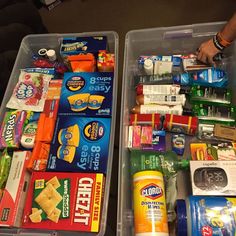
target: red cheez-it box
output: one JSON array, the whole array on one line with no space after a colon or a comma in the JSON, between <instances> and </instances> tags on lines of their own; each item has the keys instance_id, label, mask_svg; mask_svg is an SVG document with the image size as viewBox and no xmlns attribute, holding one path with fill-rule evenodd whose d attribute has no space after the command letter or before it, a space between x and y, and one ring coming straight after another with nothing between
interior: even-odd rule
<instances>
[{"instance_id":1,"label":"red cheez-it box","mask_svg":"<svg viewBox=\"0 0 236 236\"><path fill-rule=\"evenodd\" d=\"M59 230L68 230L90 232L99 232L100 217L102 206L103 192L105 184L105 179L103 174L87 173L80 173L34 172L32 175L31 181L27 197L27 201L24 212L22 228L33 228Z\"/></svg>"}]
</instances>

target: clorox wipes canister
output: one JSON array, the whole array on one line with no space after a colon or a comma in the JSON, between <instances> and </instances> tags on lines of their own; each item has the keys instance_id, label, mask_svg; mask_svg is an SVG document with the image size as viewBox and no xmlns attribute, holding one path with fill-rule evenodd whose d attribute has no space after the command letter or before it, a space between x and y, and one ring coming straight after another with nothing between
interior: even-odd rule
<instances>
[{"instance_id":1,"label":"clorox wipes canister","mask_svg":"<svg viewBox=\"0 0 236 236\"><path fill-rule=\"evenodd\" d=\"M168 231L168 227L166 207L164 186L164 182L162 173L158 171L142 171L137 173L133 175L134 199L134 211L135 233L136 236L167 236L169 235Z\"/></svg>"}]
</instances>

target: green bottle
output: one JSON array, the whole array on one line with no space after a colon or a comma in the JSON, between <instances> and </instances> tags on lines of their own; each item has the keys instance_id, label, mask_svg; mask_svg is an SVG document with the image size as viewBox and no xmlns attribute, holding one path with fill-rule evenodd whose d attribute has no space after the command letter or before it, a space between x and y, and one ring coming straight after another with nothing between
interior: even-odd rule
<instances>
[{"instance_id":1,"label":"green bottle","mask_svg":"<svg viewBox=\"0 0 236 236\"><path fill-rule=\"evenodd\" d=\"M187 160L178 160L178 157L176 153L172 151L162 152L144 151L138 150L134 150L132 151L131 152L131 175L135 174L137 172L147 170L157 170L162 172L165 178L167 178L175 174L180 170L188 169L189 165L189 161Z\"/></svg>"}]
</instances>

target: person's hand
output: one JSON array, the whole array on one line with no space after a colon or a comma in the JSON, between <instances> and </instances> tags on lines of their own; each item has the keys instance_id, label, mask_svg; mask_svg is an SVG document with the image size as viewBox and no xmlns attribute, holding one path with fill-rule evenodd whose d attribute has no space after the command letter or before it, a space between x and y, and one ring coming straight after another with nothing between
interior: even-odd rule
<instances>
[{"instance_id":1,"label":"person's hand","mask_svg":"<svg viewBox=\"0 0 236 236\"><path fill-rule=\"evenodd\" d=\"M204 63L209 63L213 65L215 65L215 61L214 63L213 58L217 53L221 52L215 46L212 39L211 39L207 41L201 44L201 45L197 51L196 53L197 55L197 59L203 62Z\"/></svg>"}]
</instances>

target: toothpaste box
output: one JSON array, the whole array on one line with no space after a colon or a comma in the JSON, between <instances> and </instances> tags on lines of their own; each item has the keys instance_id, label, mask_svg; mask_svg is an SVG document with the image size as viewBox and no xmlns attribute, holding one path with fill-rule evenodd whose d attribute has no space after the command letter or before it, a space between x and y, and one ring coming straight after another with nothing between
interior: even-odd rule
<instances>
[{"instance_id":1,"label":"toothpaste box","mask_svg":"<svg viewBox=\"0 0 236 236\"><path fill-rule=\"evenodd\" d=\"M12 161L8 178L0 203L0 226L9 227L20 227L21 225L23 211L26 198L26 195L28 188L30 180L30 175L26 169L31 153L32 152L26 151L17 151L13 153Z\"/></svg>"},{"instance_id":2,"label":"toothpaste box","mask_svg":"<svg viewBox=\"0 0 236 236\"><path fill-rule=\"evenodd\" d=\"M67 37L62 39L60 51L61 56L64 58L69 55L74 55L84 53L89 53L98 54L98 51L101 50L106 50L107 48L107 37L103 36L97 36L95 37Z\"/></svg>"},{"instance_id":3,"label":"toothpaste box","mask_svg":"<svg viewBox=\"0 0 236 236\"><path fill-rule=\"evenodd\" d=\"M110 128L111 124L111 118L98 118L71 116L58 116L56 124L54 136L51 145L50 153L48 162L47 167L47 171L74 172L97 172L106 173L107 165L107 161L109 153Z\"/></svg>"},{"instance_id":4,"label":"toothpaste box","mask_svg":"<svg viewBox=\"0 0 236 236\"><path fill-rule=\"evenodd\" d=\"M43 172L33 172L27 198L27 202L25 206L23 217L23 228L32 228L58 230L68 230L90 232L98 232L99 230L100 221L105 181L103 174L87 173L61 173L55 172L51 173Z\"/></svg>"},{"instance_id":5,"label":"toothpaste box","mask_svg":"<svg viewBox=\"0 0 236 236\"><path fill-rule=\"evenodd\" d=\"M236 195L236 183L234 178L236 171L236 161L224 161L190 161L190 166L192 185L192 189L193 195L206 195L211 196L215 195L234 196Z\"/></svg>"},{"instance_id":6,"label":"toothpaste box","mask_svg":"<svg viewBox=\"0 0 236 236\"><path fill-rule=\"evenodd\" d=\"M100 116L102 117L107 116L111 116L112 112L112 103L113 97L112 98L113 87L113 72L94 72L90 73L82 72L80 73L64 73L63 87L62 88L58 113L65 115L91 116Z\"/></svg>"}]
</instances>

